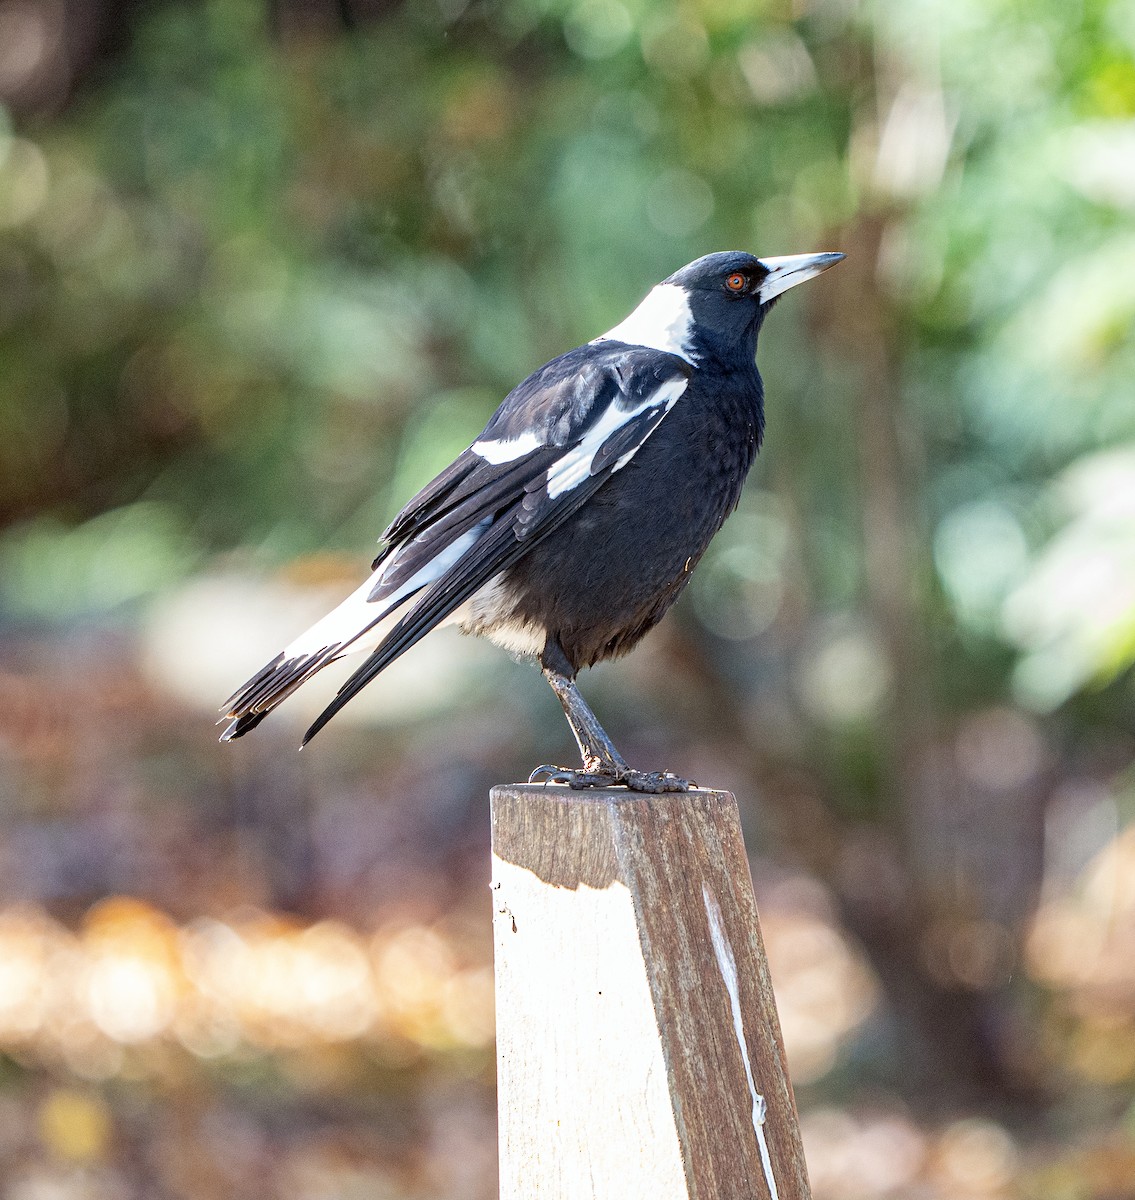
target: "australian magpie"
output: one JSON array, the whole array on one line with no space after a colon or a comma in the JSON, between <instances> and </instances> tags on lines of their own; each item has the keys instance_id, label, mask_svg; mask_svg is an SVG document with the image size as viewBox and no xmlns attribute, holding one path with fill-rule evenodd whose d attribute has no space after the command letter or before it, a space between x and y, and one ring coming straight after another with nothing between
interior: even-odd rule
<instances>
[{"instance_id":1,"label":"australian magpie","mask_svg":"<svg viewBox=\"0 0 1135 1200\"><path fill-rule=\"evenodd\" d=\"M227 701L225 740L241 737L316 672L350 652L371 651L304 736L304 744L384 668L437 625L453 623L538 663L566 713L583 758L582 769L540 767L532 775L581 787L621 784L638 791L686 790L689 784L667 772L637 772L623 759L575 687L579 669L627 652L658 622L680 593L711 539L734 508L763 436L763 385L755 363L758 332L779 295L842 260L840 252L761 258L739 251L699 257L655 287L632 313L610 331L540 367L508 395L475 442L404 507L381 537L381 549L364 584L257 673Z\"/></svg>"}]
</instances>

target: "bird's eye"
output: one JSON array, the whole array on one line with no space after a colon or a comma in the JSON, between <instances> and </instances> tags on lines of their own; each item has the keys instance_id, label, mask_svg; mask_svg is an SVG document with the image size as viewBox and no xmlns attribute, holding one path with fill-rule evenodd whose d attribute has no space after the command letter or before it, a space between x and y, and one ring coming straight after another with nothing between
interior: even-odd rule
<instances>
[{"instance_id":1,"label":"bird's eye","mask_svg":"<svg viewBox=\"0 0 1135 1200\"><path fill-rule=\"evenodd\" d=\"M746 283L745 277L740 273L732 273L726 280L726 286L731 292L738 293L744 290Z\"/></svg>"}]
</instances>

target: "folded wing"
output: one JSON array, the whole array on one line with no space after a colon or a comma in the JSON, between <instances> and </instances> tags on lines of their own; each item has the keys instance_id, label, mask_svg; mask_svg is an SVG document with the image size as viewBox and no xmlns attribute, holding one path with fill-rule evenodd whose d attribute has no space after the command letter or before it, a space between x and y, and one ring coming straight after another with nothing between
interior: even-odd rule
<instances>
[{"instance_id":1,"label":"folded wing","mask_svg":"<svg viewBox=\"0 0 1135 1200\"><path fill-rule=\"evenodd\" d=\"M616 471L622 468L661 422L687 386L691 367L677 356L613 344L609 347L584 347L549 363L509 394L480 437L398 514L383 536L383 547L365 584L249 680L227 703L225 740L242 736L312 675L344 654L375 647L308 731L304 744L377 674L579 508Z\"/></svg>"}]
</instances>

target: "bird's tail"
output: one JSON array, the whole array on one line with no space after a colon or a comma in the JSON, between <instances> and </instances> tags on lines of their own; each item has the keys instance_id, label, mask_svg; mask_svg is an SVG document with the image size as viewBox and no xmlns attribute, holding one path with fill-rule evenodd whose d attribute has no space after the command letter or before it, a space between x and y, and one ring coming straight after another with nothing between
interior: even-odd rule
<instances>
[{"instance_id":1,"label":"bird's tail","mask_svg":"<svg viewBox=\"0 0 1135 1200\"><path fill-rule=\"evenodd\" d=\"M332 645L312 654L289 656L287 651L282 652L252 677L226 701L223 711L229 723L220 739L226 742L241 737L259 724L273 709L325 666L342 656L342 648Z\"/></svg>"},{"instance_id":2,"label":"bird's tail","mask_svg":"<svg viewBox=\"0 0 1135 1200\"><path fill-rule=\"evenodd\" d=\"M459 619L461 606L498 569L506 568L521 553L522 545L512 535L511 526L504 525L498 535L481 536L489 525L488 519L452 542L407 580L387 580L385 572L398 565L397 557L381 562L369 579L346 600L277 656L232 696L224 708L230 722L220 740L234 740L251 730L276 706L321 669L349 653L369 649L373 651L308 730L302 742L306 744L360 689L437 625ZM447 582L447 572L458 560L466 565L459 583ZM500 554L500 544L509 542L508 553ZM386 597L375 598L385 581Z\"/></svg>"},{"instance_id":3,"label":"bird's tail","mask_svg":"<svg viewBox=\"0 0 1135 1200\"><path fill-rule=\"evenodd\" d=\"M225 704L222 712L229 723L221 736L222 741L234 740L251 731L276 707L323 668L344 657L368 650L373 652L345 682L334 699L307 731L303 739L303 746L366 684L415 643L438 621L412 623L415 606L408 599L380 615L351 637L319 646L313 638L339 611L333 613L279 654L246 682Z\"/></svg>"},{"instance_id":4,"label":"bird's tail","mask_svg":"<svg viewBox=\"0 0 1135 1200\"><path fill-rule=\"evenodd\" d=\"M460 581L448 580L443 574L434 585L424 589L408 605L390 613L395 622L388 626L385 622L377 638L368 637L367 642L376 648L340 688L337 694L306 732L303 741L304 746L362 689L397 658L413 646L432 629L450 623L462 625L466 602L497 573L505 570L523 553L524 545L514 537L510 524L502 522L499 526L492 526L461 559L464 567Z\"/></svg>"},{"instance_id":5,"label":"bird's tail","mask_svg":"<svg viewBox=\"0 0 1135 1200\"><path fill-rule=\"evenodd\" d=\"M373 575L337 607L298 638L254 675L225 702L222 711L229 723L221 736L222 742L239 738L254 728L279 704L326 666L348 654L374 647L395 622L408 597L397 597L391 605L370 601L377 575Z\"/></svg>"}]
</instances>

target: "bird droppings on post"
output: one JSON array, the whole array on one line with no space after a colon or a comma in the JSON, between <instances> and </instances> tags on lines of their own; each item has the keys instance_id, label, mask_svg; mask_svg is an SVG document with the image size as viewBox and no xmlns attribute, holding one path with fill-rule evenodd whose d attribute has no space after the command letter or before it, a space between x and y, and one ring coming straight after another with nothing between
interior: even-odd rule
<instances>
[{"instance_id":1,"label":"bird droppings on post","mask_svg":"<svg viewBox=\"0 0 1135 1200\"><path fill-rule=\"evenodd\" d=\"M512 933L517 933L517 926L515 918L508 903L506 901L503 906L496 908L497 913L508 918L510 923ZM490 886L492 892L499 893L502 887L501 880L494 880Z\"/></svg>"},{"instance_id":2,"label":"bird droppings on post","mask_svg":"<svg viewBox=\"0 0 1135 1200\"><path fill-rule=\"evenodd\" d=\"M780 1200L770 1157L765 1128L767 1105L765 1098L758 1090L754 1079L747 1041L745 1034L741 1009L738 974L735 956L725 931L720 905L708 884L703 882L702 892L714 954L728 994L735 1032L752 1100L752 1122L759 1146L766 1181L772 1200Z\"/></svg>"},{"instance_id":3,"label":"bird droppings on post","mask_svg":"<svg viewBox=\"0 0 1135 1200\"><path fill-rule=\"evenodd\" d=\"M641 792L689 791L690 782L667 771L631 769L580 694L574 680L581 669L630 651L668 612L719 527L734 510L762 439L765 391L755 362L758 334L771 307L785 291L840 262L842 253L824 253L760 259L744 252L723 252L699 257L655 287L628 317L604 334L540 367L507 396L478 438L404 508L386 530L369 579L238 690L225 705L225 741L242 737L325 666L359 650L371 653L309 728L305 743L387 666L439 625L454 624L537 662L564 709L582 756L581 769L542 765L532 774L567 783L574 788L622 786Z\"/></svg>"}]
</instances>

